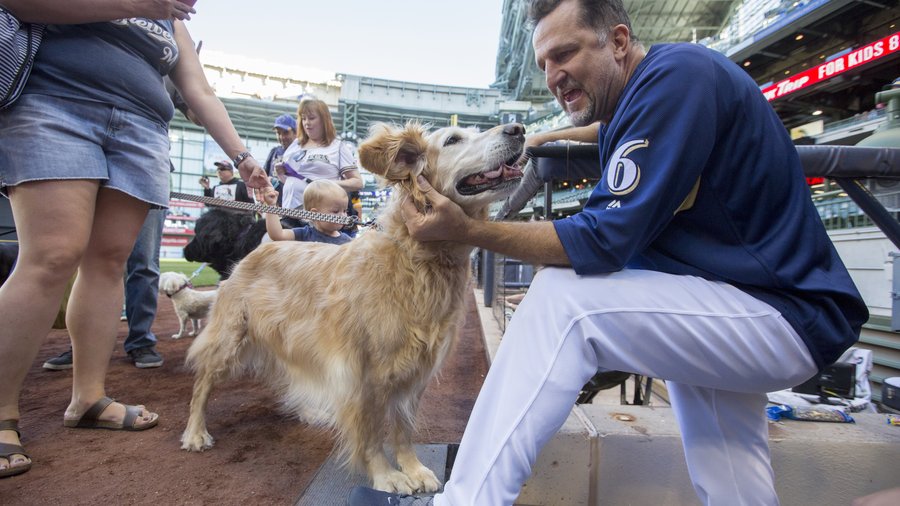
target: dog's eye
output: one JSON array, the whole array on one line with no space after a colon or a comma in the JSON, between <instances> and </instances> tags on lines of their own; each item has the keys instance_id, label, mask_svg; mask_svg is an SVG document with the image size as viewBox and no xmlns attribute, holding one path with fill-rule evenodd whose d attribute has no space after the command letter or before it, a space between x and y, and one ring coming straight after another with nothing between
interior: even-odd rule
<instances>
[{"instance_id":1,"label":"dog's eye","mask_svg":"<svg viewBox=\"0 0 900 506\"><path fill-rule=\"evenodd\" d=\"M445 140L443 146L447 146L458 143L462 141L462 137L457 135L452 135Z\"/></svg>"}]
</instances>

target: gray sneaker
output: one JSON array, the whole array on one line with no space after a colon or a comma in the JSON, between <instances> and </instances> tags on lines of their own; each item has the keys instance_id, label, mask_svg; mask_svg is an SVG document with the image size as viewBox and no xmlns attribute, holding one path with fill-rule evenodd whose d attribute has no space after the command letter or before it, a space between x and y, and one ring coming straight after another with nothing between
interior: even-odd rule
<instances>
[{"instance_id":1,"label":"gray sneaker","mask_svg":"<svg viewBox=\"0 0 900 506\"><path fill-rule=\"evenodd\" d=\"M347 506L433 506L433 496L416 496L401 494L390 493L373 489L359 486L352 489L347 502Z\"/></svg>"},{"instance_id":2,"label":"gray sneaker","mask_svg":"<svg viewBox=\"0 0 900 506\"><path fill-rule=\"evenodd\" d=\"M153 346L133 349L128 353L134 364L137 368L155 368L163 365L163 359L155 349Z\"/></svg>"},{"instance_id":3,"label":"gray sneaker","mask_svg":"<svg viewBox=\"0 0 900 506\"><path fill-rule=\"evenodd\" d=\"M49 370L62 370L71 369L73 365L72 348L70 347L69 349L56 357L46 360L42 367Z\"/></svg>"}]
</instances>

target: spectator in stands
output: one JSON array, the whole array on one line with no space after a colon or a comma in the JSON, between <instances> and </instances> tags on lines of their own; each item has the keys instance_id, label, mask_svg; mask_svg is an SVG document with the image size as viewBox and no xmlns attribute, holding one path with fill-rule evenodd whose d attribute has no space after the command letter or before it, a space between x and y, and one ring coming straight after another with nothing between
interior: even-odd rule
<instances>
[{"instance_id":1,"label":"spectator in stands","mask_svg":"<svg viewBox=\"0 0 900 506\"><path fill-rule=\"evenodd\" d=\"M214 163L216 168L220 183L211 188L208 177L204 176L200 178L200 183L204 190L204 196L217 198L223 200L253 203L254 201L248 192L245 183L239 179L234 174L234 169L232 163L228 160L222 160Z\"/></svg>"},{"instance_id":2,"label":"spectator in stands","mask_svg":"<svg viewBox=\"0 0 900 506\"><path fill-rule=\"evenodd\" d=\"M347 193L362 189L363 182L359 172L355 151L350 144L340 140L337 136L329 109L325 102L315 99L309 99L301 101L298 111L300 134L284 152L282 163L276 165L277 175L284 185L282 192L282 206L290 208L302 207L304 189L312 180L327 179L337 182Z\"/></svg>"},{"instance_id":3,"label":"spectator in stands","mask_svg":"<svg viewBox=\"0 0 900 506\"><path fill-rule=\"evenodd\" d=\"M832 245L812 203L796 151L784 127L751 78L722 54L696 44L658 44L646 51L634 36L621 0L534 0L530 7L536 63L546 74L547 85L576 127L602 121L598 139L601 179L581 213L549 222L476 221L418 178L432 206L419 212L410 201L403 209L407 226L414 239L462 242L545 267L537 274L509 324L470 417L449 481L433 501L436 505L510 505L516 499L540 451L567 418L580 389L600 367L666 379L675 417L679 425L689 474L702 504L778 504L769 456L765 393L801 384L855 343L868 316L866 306ZM402 497L358 487L351 494L350 505L431 504L431 498Z\"/></svg>"},{"instance_id":4,"label":"spectator in stands","mask_svg":"<svg viewBox=\"0 0 900 506\"><path fill-rule=\"evenodd\" d=\"M294 117L288 114L284 114L276 117L273 128L278 138L279 144L271 149L264 165L264 169L269 176L275 176L275 165L281 163L283 155L288 146L297 138L297 123Z\"/></svg>"},{"instance_id":5,"label":"spectator in stands","mask_svg":"<svg viewBox=\"0 0 900 506\"><path fill-rule=\"evenodd\" d=\"M275 165L281 163L283 155L285 150L297 137L296 129L297 125L296 121L292 115L285 114L277 117L274 123L274 129L278 138L279 144L271 149L264 165L265 172L270 176L270 180L273 186L278 192L278 198L276 205L281 206L281 193L283 189L282 183L276 174Z\"/></svg>"},{"instance_id":6,"label":"spectator in stands","mask_svg":"<svg viewBox=\"0 0 900 506\"><path fill-rule=\"evenodd\" d=\"M320 242L336 244L343 244L351 240L350 236L341 231L343 224L318 220L311 220L312 226L305 226L288 229L283 229L278 215L271 213L265 213L267 233L273 241L285 241L290 240ZM340 217L347 217L347 194L335 181L321 179L309 183L304 192L304 209L311 212L315 212ZM271 189L257 191L257 198L269 205L274 205L277 198L277 192Z\"/></svg>"},{"instance_id":7,"label":"spectator in stands","mask_svg":"<svg viewBox=\"0 0 900 506\"><path fill-rule=\"evenodd\" d=\"M181 1L153 2L113 2L94 0L3 0L3 6L24 22L49 23L23 94L12 106L0 112L0 187L10 198L22 253L17 268L0 290L0 384L0 478L25 473L32 464L18 437L19 395L25 377L54 318L68 281L78 271L67 310L67 326L74 345L73 395L64 415L66 428L101 428L132 431L150 429L158 423L158 415L141 406L126 406L105 396L105 377L115 340L122 304L122 272L150 207L166 207L169 193L169 146L167 124L174 111L161 76L169 74L189 107L254 188L270 185L260 165L249 155L221 103L208 84L183 19L195 10ZM34 150L34 145L53 145L58 149Z\"/></svg>"}]
</instances>

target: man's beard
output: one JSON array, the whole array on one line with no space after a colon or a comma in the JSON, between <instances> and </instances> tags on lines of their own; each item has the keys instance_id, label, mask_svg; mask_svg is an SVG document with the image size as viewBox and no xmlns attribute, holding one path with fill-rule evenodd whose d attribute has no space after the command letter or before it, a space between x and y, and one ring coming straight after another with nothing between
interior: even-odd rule
<instances>
[{"instance_id":1,"label":"man's beard","mask_svg":"<svg viewBox=\"0 0 900 506\"><path fill-rule=\"evenodd\" d=\"M573 126L581 127L582 126L586 126L594 122L593 117L593 112L595 108L595 102L593 98L588 97L587 105L588 106L577 111L569 111L563 106L569 119Z\"/></svg>"},{"instance_id":2,"label":"man's beard","mask_svg":"<svg viewBox=\"0 0 900 506\"><path fill-rule=\"evenodd\" d=\"M593 115L596 104L595 100L584 91L584 87L570 77L565 82L561 83L557 90L556 94L558 102L565 111L573 126L585 126L593 123ZM581 89L587 101L587 106L579 111L571 111L565 106L563 94L558 91L568 88L577 88Z\"/></svg>"}]
</instances>

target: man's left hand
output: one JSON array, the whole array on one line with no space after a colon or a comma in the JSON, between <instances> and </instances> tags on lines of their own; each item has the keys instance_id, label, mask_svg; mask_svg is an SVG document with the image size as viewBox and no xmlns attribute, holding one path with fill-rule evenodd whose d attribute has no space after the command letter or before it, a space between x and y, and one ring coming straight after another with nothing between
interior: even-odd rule
<instances>
[{"instance_id":1,"label":"man's left hand","mask_svg":"<svg viewBox=\"0 0 900 506\"><path fill-rule=\"evenodd\" d=\"M424 177L419 176L417 182L424 193L429 205L425 210L418 210L412 199L408 199L401 205L401 212L408 230L413 238L420 241L432 241L443 240L458 241L465 237L468 226L468 217L458 205L441 194L430 185Z\"/></svg>"}]
</instances>

